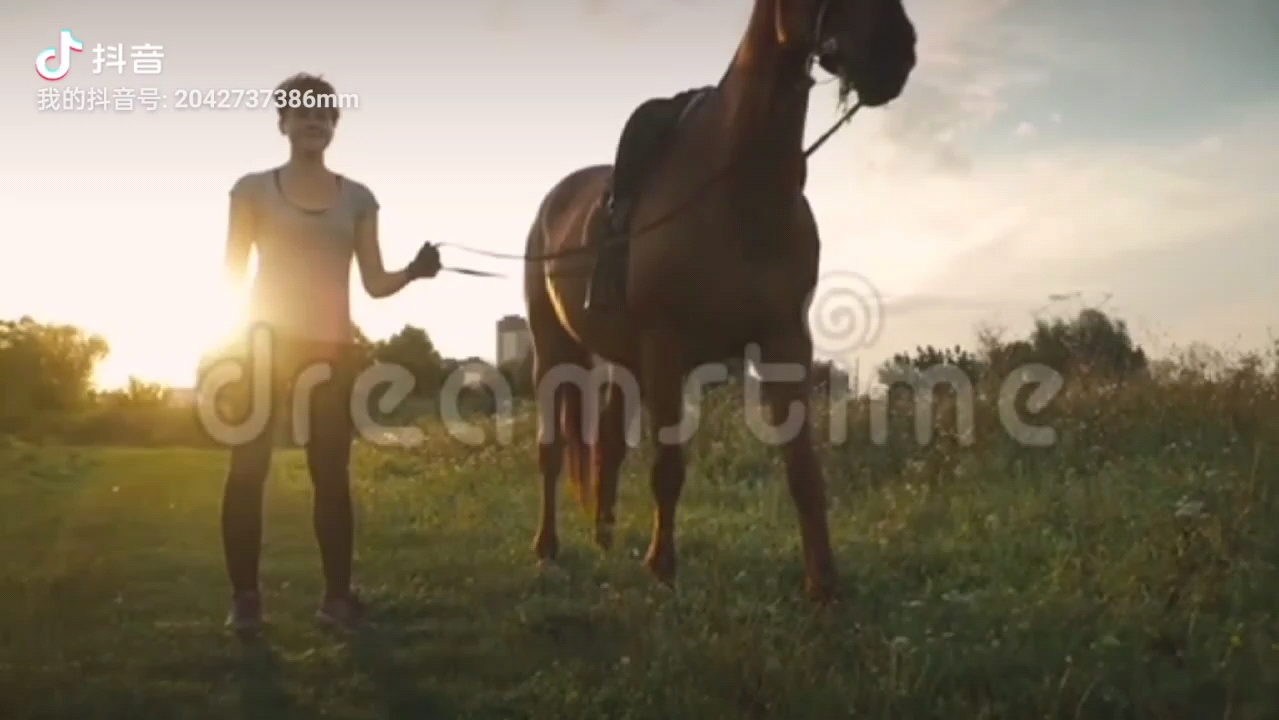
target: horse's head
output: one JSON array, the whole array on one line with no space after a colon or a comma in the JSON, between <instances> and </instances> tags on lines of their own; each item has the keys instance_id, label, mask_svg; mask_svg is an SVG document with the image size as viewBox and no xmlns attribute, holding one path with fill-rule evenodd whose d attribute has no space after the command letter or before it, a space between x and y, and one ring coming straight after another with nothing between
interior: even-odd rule
<instances>
[{"instance_id":1,"label":"horse's head","mask_svg":"<svg viewBox=\"0 0 1279 720\"><path fill-rule=\"evenodd\" d=\"M901 0L776 0L778 37L782 45L800 50L806 55L815 56L824 69L840 78L842 100L854 89L861 104L870 107L884 105L899 96L916 62L916 33Z\"/></svg>"}]
</instances>

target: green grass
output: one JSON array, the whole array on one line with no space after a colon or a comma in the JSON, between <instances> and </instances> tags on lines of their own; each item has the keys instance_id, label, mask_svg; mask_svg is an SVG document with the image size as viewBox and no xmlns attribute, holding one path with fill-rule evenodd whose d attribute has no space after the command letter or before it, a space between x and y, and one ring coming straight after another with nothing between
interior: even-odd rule
<instances>
[{"instance_id":1,"label":"green grass","mask_svg":"<svg viewBox=\"0 0 1279 720\"><path fill-rule=\"evenodd\" d=\"M357 453L358 575L380 628L350 641L322 633L310 621L321 588L304 461L296 451L279 452L268 491L263 580L269 627L265 644L243 646L222 629L227 597L217 526L224 455L210 451L0 447L0 718L458 717L491 718L1279 718L1279 489L1264 445L1201 432L1195 442L1167 445L1148 427L1096 451L1061 449L1015 457L986 447L945 461L944 478L928 458L891 467L871 450L824 447L832 498L832 530L845 593L842 604L820 613L801 598L797 527L778 460L735 423L696 441L679 518L680 577L674 593L653 584L640 564L652 518L645 451L632 453L623 473L617 546L606 556L590 545L587 526L565 491L561 509L562 578L539 576L530 549L539 503L535 458L526 417L513 447L468 448L436 432L424 448L402 451L362 446Z\"/></svg>"}]
</instances>

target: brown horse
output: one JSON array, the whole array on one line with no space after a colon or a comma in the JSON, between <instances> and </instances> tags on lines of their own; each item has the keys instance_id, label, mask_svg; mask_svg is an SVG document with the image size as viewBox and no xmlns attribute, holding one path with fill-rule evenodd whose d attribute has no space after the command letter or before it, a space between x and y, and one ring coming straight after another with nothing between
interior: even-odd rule
<instances>
[{"instance_id":1,"label":"brown horse","mask_svg":"<svg viewBox=\"0 0 1279 720\"><path fill-rule=\"evenodd\" d=\"M775 422L800 411L798 429L781 443L789 486L800 520L807 594L821 602L834 598L837 579L829 538L824 480L810 438L808 410L812 347L805 316L818 274L819 236L805 193L806 159L802 145L813 61L841 79L841 98L854 89L862 106L880 106L899 96L915 63L915 30L899 0L756 0L747 27L723 80L681 118L648 174L632 211L623 303L602 309L588 306L589 258L608 234L602 199L607 197L614 167L600 164L568 174L546 195L528 237L525 294L534 348L534 380L539 402L539 465L543 478L542 513L533 548L543 562L557 556L556 485L565 460L584 506L594 500L595 541L606 550L612 543L617 478L627 447L627 430L645 408L656 444L650 484L658 507L645 563L659 580L669 584L675 577L674 514L685 476L682 429L685 383L696 368L757 349L756 362L803 367L803 379L766 384L765 393ZM595 359L604 359L605 383L598 382Z\"/></svg>"}]
</instances>

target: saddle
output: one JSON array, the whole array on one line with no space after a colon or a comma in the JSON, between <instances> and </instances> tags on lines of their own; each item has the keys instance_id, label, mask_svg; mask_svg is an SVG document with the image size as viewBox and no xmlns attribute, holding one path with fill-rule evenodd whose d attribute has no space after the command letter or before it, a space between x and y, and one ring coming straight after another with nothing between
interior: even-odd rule
<instances>
[{"instance_id":1,"label":"saddle","mask_svg":"<svg viewBox=\"0 0 1279 720\"><path fill-rule=\"evenodd\" d=\"M673 96L652 98L639 105L632 113L624 127L618 143L611 181L599 200L603 210L603 232L592 232L597 249L586 297L586 309L614 309L624 304L628 271L629 239L631 212L649 172L668 148L676 130L696 105L713 90L713 85L683 91Z\"/></svg>"}]
</instances>

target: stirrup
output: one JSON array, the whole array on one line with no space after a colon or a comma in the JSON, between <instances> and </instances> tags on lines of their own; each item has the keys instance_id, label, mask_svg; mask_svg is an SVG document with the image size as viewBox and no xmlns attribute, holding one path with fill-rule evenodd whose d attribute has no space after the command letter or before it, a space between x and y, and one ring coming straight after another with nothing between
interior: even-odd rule
<instances>
[{"instance_id":1,"label":"stirrup","mask_svg":"<svg viewBox=\"0 0 1279 720\"><path fill-rule=\"evenodd\" d=\"M606 223L609 237L614 238L625 235L627 231L628 219L623 217L615 195L610 194L606 208Z\"/></svg>"},{"instance_id":2,"label":"stirrup","mask_svg":"<svg viewBox=\"0 0 1279 720\"><path fill-rule=\"evenodd\" d=\"M623 289L614 287L608 287L609 283L605 281L603 287L595 287L593 282L588 290L584 306L585 310L614 310L620 308L625 302Z\"/></svg>"},{"instance_id":3,"label":"stirrup","mask_svg":"<svg viewBox=\"0 0 1279 720\"><path fill-rule=\"evenodd\" d=\"M604 207L606 219L606 224L610 234L616 234L617 230L617 219L618 205L616 197L610 190L605 201Z\"/></svg>"},{"instance_id":4,"label":"stirrup","mask_svg":"<svg viewBox=\"0 0 1279 720\"><path fill-rule=\"evenodd\" d=\"M609 309L616 306L614 295L616 294L608 287L610 283L608 279L592 275L588 282L584 305L584 309L588 310Z\"/></svg>"},{"instance_id":5,"label":"stirrup","mask_svg":"<svg viewBox=\"0 0 1279 720\"><path fill-rule=\"evenodd\" d=\"M625 302L625 290L626 280L624 276L626 269L623 258L616 255L627 250L621 247L607 248L607 241L597 251L596 258L588 279L584 308L588 310L595 309L614 309Z\"/></svg>"}]
</instances>

